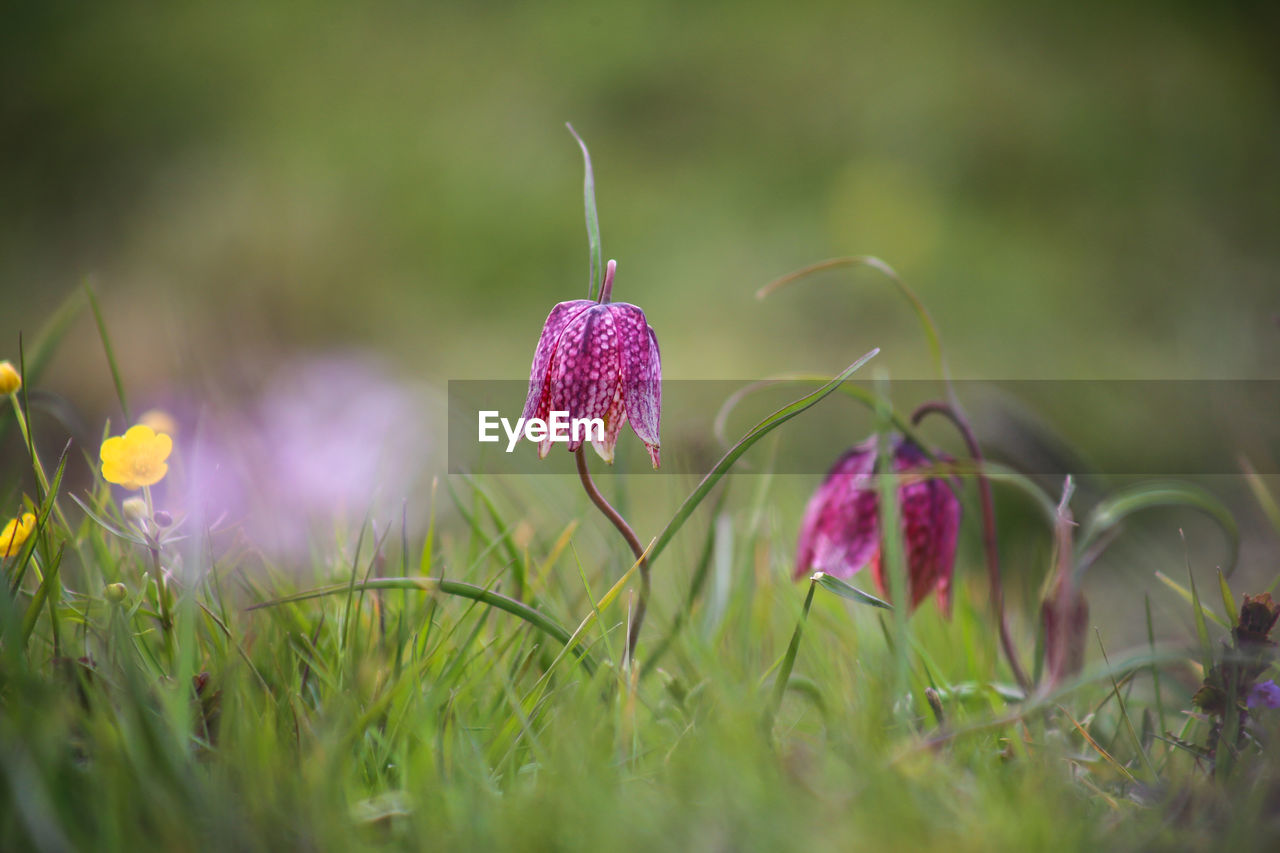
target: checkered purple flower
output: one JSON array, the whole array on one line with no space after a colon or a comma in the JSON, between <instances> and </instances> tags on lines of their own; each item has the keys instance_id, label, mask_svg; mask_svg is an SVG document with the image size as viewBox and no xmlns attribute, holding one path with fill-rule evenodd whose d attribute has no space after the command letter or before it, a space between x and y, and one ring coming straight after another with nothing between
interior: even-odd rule
<instances>
[{"instance_id":1,"label":"checkered purple flower","mask_svg":"<svg viewBox=\"0 0 1280 853\"><path fill-rule=\"evenodd\" d=\"M888 592L882 563L878 495L874 481L877 441L874 437L848 451L837 460L809 502L799 535L794 576L799 580L817 570L846 580L869 564L874 580L882 595ZM960 503L946 482L936 476L923 474L918 477L904 476L898 489L899 510L905 547L912 610L936 589L941 610L950 615L951 589L960 517ZM895 435L892 439L894 472L904 475L927 470L931 464L921 449L910 441Z\"/></svg>"},{"instance_id":2,"label":"checkered purple flower","mask_svg":"<svg viewBox=\"0 0 1280 853\"><path fill-rule=\"evenodd\" d=\"M576 300L558 303L547 317L534 355L523 417L547 420L550 412L567 411L569 419L602 418L605 426L603 441L592 438L592 444L604 460L612 463L617 439L623 424L628 422L647 448L654 468L660 466L661 372L660 354L656 336L641 309L628 303L612 303L610 299L616 262L609 260L599 302ZM544 458L551 448L550 437L539 445L539 456ZM567 444L570 452L580 449L581 438Z\"/></svg>"}]
</instances>

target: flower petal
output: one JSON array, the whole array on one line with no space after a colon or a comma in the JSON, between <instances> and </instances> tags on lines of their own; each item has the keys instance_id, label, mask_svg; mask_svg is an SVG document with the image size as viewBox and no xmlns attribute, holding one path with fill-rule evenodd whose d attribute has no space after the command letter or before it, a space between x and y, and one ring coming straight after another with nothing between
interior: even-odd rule
<instances>
[{"instance_id":1,"label":"flower petal","mask_svg":"<svg viewBox=\"0 0 1280 853\"><path fill-rule=\"evenodd\" d=\"M604 432L602 440L592 437L592 445L600 457L606 462L612 464L614 460L616 443L622 427L628 421L622 395L623 383L619 381L613 402L604 416Z\"/></svg>"},{"instance_id":2,"label":"flower petal","mask_svg":"<svg viewBox=\"0 0 1280 853\"><path fill-rule=\"evenodd\" d=\"M157 462L164 462L170 456L173 446L173 441L170 435L162 433L153 433L155 437L151 445L151 450Z\"/></svg>"},{"instance_id":3,"label":"flower petal","mask_svg":"<svg viewBox=\"0 0 1280 853\"><path fill-rule=\"evenodd\" d=\"M949 616L951 600L950 589L954 567L960 517L960 502L943 478L923 474L919 479L905 478L897 493L908 569L912 606L916 606L934 590L939 594L938 603L944 614ZM929 468L930 461L919 448L907 439L895 441L894 468L900 475Z\"/></svg>"},{"instance_id":4,"label":"flower petal","mask_svg":"<svg viewBox=\"0 0 1280 853\"><path fill-rule=\"evenodd\" d=\"M126 444L123 436L116 436L105 439L100 448L100 460L105 463L119 460L126 451Z\"/></svg>"},{"instance_id":5,"label":"flower petal","mask_svg":"<svg viewBox=\"0 0 1280 853\"><path fill-rule=\"evenodd\" d=\"M1280 709L1280 688L1274 680L1266 680L1255 685L1248 695L1246 702L1248 708L1258 708L1263 707L1273 709Z\"/></svg>"},{"instance_id":6,"label":"flower petal","mask_svg":"<svg viewBox=\"0 0 1280 853\"><path fill-rule=\"evenodd\" d=\"M140 444L144 442L148 442L155 438L155 433L152 428L143 424L136 424L128 429L123 436L126 444Z\"/></svg>"},{"instance_id":7,"label":"flower petal","mask_svg":"<svg viewBox=\"0 0 1280 853\"><path fill-rule=\"evenodd\" d=\"M573 318L594 304L591 300L573 300L560 303L553 307L544 324L533 358L528 392L523 413L523 418L546 417L549 391L550 367L558 342L565 328Z\"/></svg>"},{"instance_id":8,"label":"flower petal","mask_svg":"<svg viewBox=\"0 0 1280 853\"><path fill-rule=\"evenodd\" d=\"M561 335L550 365L550 394L549 411L567 411L570 421L583 418L604 418L614 404L620 380L618 333L611 313L606 305L593 305L572 318ZM568 443L568 450L575 451L582 445L583 435ZM549 437L543 444L549 447Z\"/></svg>"},{"instance_id":9,"label":"flower petal","mask_svg":"<svg viewBox=\"0 0 1280 853\"><path fill-rule=\"evenodd\" d=\"M875 459L874 439L855 447L838 459L810 500L807 506L798 541L794 576L798 579L818 570L843 578L849 578L873 559L879 548L876 492L869 481Z\"/></svg>"},{"instance_id":10,"label":"flower petal","mask_svg":"<svg viewBox=\"0 0 1280 853\"><path fill-rule=\"evenodd\" d=\"M161 462L151 467L152 468L144 473L135 472L134 479L135 484L134 488L141 486L149 486L154 485L164 478L167 473L168 467L167 463Z\"/></svg>"},{"instance_id":11,"label":"flower petal","mask_svg":"<svg viewBox=\"0 0 1280 853\"><path fill-rule=\"evenodd\" d=\"M661 402L661 372L660 353L655 333L648 325L643 311L634 305L619 303L610 306L617 326L621 351L622 397L627 417L635 433L646 445L654 468L659 467Z\"/></svg>"},{"instance_id":12,"label":"flower petal","mask_svg":"<svg viewBox=\"0 0 1280 853\"><path fill-rule=\"evenodd\" d=\"M131 467L118 462L113 461L104 463L102 469L102 476L107 482L120 485L127 489L136 489L141 487L135 481L134 473Z\"/></svg>"}]
</instances>

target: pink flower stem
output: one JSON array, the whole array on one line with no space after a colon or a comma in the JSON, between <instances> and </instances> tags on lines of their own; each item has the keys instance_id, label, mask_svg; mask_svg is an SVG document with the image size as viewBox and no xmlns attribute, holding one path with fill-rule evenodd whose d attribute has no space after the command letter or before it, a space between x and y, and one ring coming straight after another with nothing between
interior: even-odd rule
<instances>
[{"instance_id":1,"label":"pink flower stem","mask_svg":"<svg viewBox=\"0 0 1280 853\"><path fill-rule=\"evenodd\" d=\"M611 259L607 263L597 302L599 304L608 304L611 300L612 289L617 265L616 260Z\"/></svg>"},{"instance_id":2,"label":"pink flower stem","mask_svg":"<svg viewBox=\"0 0 1280 853\"><path fill-rule=\"evenodd\" d=\"M912 425L918 425L923 418L934 413L944 416L953 424L964 440L971 458L977 465L977 479L983 522L983 538L993 605L996 611L1001 645L1016 680L1025 693L1031 690L1031 682L1017 656L1006 617L999 559L994 505L990 483L982 468L983 456L969 424L952 405L941 401L932 401L921 404L911 415Z\"/></svg>"},{"instance_id":3,"label":"pink flower stem","mask_svg":"<svg viewBox=\"0 0 1280 853\"><path fill-rule=\"evenodd\" d=\"M640 597L632 614L628 631L624 662L628 662L632 659L639 634L646 612L650 589L649 567L644 548L631 526L612 506L596 487L591 477L586 463L585 446L578 448L575 454L578 472L585 491L595 505L615 527L626 541L639 564L641 583Z\"/></svg>"}]
</instances>

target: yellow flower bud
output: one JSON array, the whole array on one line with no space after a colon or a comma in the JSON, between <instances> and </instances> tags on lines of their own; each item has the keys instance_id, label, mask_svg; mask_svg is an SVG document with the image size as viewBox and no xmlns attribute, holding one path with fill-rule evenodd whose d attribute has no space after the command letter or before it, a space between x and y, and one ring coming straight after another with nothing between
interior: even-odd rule
<instances>
[{"instance_id":1,"label":"yellow flower bud","mask_svg":"<svg viewBox=\"0 0 1280 853\"><path fill-rule=\"evenodd\" d=\"M22 383L21 376L9 360L0 361L0 395L6 396L15 393L21 388Z\"/></svg>"},{"instance_id":2,"label":"yellow flower bud","mask_svg":"<svg viewBox=\"0 0 1280 853\"><path fill-rule=\"evenodd\" d=\"M0 531L0 558L6 558L16 554L32 533L36 523L36 519L33 513L24 513L20 518L10 519Z\"/></svg>"},{"instance_id":3,"label":"yellow flower bud","mask_svg":"<svg viewBox=\"0 0 1280 853\"><path fill-rule=\"evenodd\" d=\"M123 602L127 596L127 587L122 583L117 582L106 585L103 592L104 598L109 602L115 604L119 604Z\"/></svg>"}]
</instances>

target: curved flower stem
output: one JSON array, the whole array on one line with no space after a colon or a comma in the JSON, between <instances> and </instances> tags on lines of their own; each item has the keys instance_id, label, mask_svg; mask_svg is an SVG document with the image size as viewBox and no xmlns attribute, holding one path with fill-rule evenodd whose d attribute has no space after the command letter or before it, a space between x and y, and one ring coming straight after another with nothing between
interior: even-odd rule
<instances>
[{"instance_id":1,"label":"curved flower stem","mask_svg":"<svg viewBox=\"0 0 1280 853\"><path fill-rule=\"evenodd\" d=\"M989 480L982 469L983 457L973 432L967 421L952 404L940 401L932 401L921 404L911 415L912 425L918 425L927 415L936 413L945 417L953 424L964 440L970 457L978 464L977 479L983 522L983 538L992 598L998 620L1000 642L1015 678L1025 693L1031 689L1031 683L1017 656L1006 618L998 550L993 498Z\"/></svg>"},{"instance_id":2,"label":"curved flower stem","mask_svg":"<svg viewBox=\"0 0 1280 853\"><path fill-rule=\"evenodd\" d=\"M585 446L579 447L575 454L578 472L585 491L595 505L615 527L627 542L639 564L641 583L640 597L629 623L624 663L632 659L639 634L646 612L650 588L650 577L648 561L645 555L645 549L629 524L612 506L596 487L591 477L586 463Z\"/></svg>"}]
</instances>

